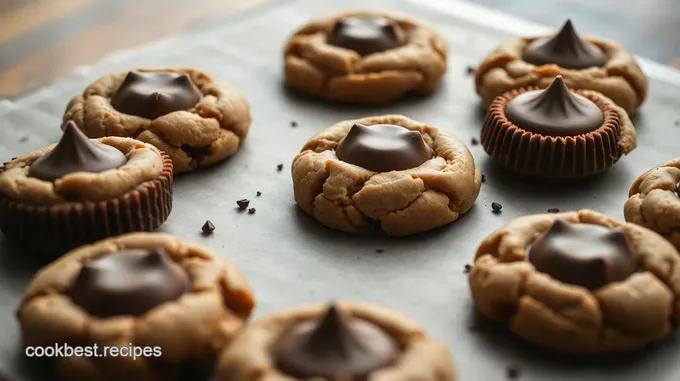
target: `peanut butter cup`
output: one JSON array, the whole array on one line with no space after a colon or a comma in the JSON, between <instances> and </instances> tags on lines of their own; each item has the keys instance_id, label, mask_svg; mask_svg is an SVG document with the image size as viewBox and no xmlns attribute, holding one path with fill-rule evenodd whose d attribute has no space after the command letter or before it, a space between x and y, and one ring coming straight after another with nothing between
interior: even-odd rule
<instances>
[{"instance_id":1,"label":"peanut butter cup","mask_svg":"<svg viewBox=\"0 0 680 381\"><path fill-rule=\"evenodd\" d=\"M414 168L433 158L432 150L423 139L422 134L416 130L410 130L397 125L381 124L369 126L354 124L347 134L338 144L336 148L336 154L340 160L377 172L386 172Z\"/></svg>"},{"instance_id":2,"label":"peanut butter cup","mask_svg":"<svg viewBox=\"0 0 680 381\"><path fill-rule=\"evenodd\" d=\"M555 64L567 69L585 69L591 67L601 67L607 62L607 58L603 51L593 43L585 41L578 35L571 21L567 20L560 31L555 36L537 39L527 46L524 51L524 60L535 65Z\"/></svg>"},{"instance_id":3,"label":"peanut butter cup","mask_svg":"<svg viewBox=\"0 0 680 381\"><path fill-rule=\"evenodd\" d=\"M327 39L328 44L344 48L355 51L363 56L392 49L398 47L403 44L403 32L400 26L391 20L383 17L371 16L351 16L338 20L335 24Z\"/></svg>"},{"instance_id":4,"label":"peanut butter cup","mask_svg":"<svg viewBox=\"0 0 680 381\"><path fill-rule=\"evenodd\" d=\"M481 142L485 150L493 160L512 171L531 178L550 181L577 180L600 173L615 164L619 158L633 150L636 145L636 137L633 125L627 113L603 95L593 91L568 89L563 77L558 75L546 89L528 87L508 92L496 98L492 103L487 114L482 131Z\"/></svg>"},{"instance_id":5,"label":"peanut butter cup","mask_svg":"<svg viewBox=\"0 0 680 381\"><path fill-rule=\"evenodd\" d=\"M189 285L188 277L184 269L173 261L161 250L152 250L130 249L99 258L93 259L85 263L75 281L71 294L73 301L93 316L104 317L127 315L140 316L155 307L164 303L175 300L188 291Z\"/></svg>"},{"instance_id":6,"label":"peanut butter cup","mask_svg":"<svg viewBox=\"0 0 680 381\"><path fill-rule=\"evenodd\" d=\"M144 381L204 380L203 375L212 371L218 353L243 327L254 307L255 301L246 279L239 269L222 256L199 244L180 240L170 235L157 233L134 233L114 237L73 250L44 267L33 278L27 288L16 313L24 346L68 345L75 346L86 344L100 348L98 356L57 356L46 362L45 371L55 370L46 378L55 380ZM111 355L105 356L105 346Z\"/></svg>"},{"instance_id":7,"label":"peanut butter cup","mask_svg":"<svg viewBox=\"0 0 680 381\"><path fill-rule=\"evenodd\" d=\"M278 369L287 374L300 379L319 377L331 379L365 379L371 372L389 365L397 358L398 349L393 339L378 327L364 320L346 316L332 304L321 319L306 321L296 325L281 337L277 350L276 362Z\"/></svg>"},{"instance_id":8,"label":"peanut butter cup","mask_svg":"<svg viewBox=\"0 0 680 381\"><path fill-rule=\"evenodd\" d=\"M0 169L0 228L9 240L26 247L49 255L60 254L78 246L111 236L136 231L148 231L156 229L167 219L172 207L172 163L168 156L152 146L133 139L111 137L89 140L72 121L66 121L60 141L55 145L31 152L13 160Z\"/></svg>"},{"instance_id":9,"label":"peanut butter cup","mask_svg":"<svg viewBox=\"0 0 680 381\"><path fill-rule=\"evenodd\" d=\"M124 113L139 116L150 119L154 119L172 112L191 109L201 100L201 92L186 73L158 72L140 72L130 71L123 82L111 97L111 105L117 110Z\"/></svg>"},{"instance_id":10,"label":"peanut butter cup","mask_svg":"<svg viewBox=\"0 0 680 381\"><path fill-rule=\"evenodd\" d=\"M593 224L571 224L561 219L557 219L546 233L533 243L529 249L528 258L538 271L548 274L552 277L563 282L582 286L592 290L613 282L623 281L636 272L637 264L628 247L624 232Z\"/></svg>"},{"instance_id":11,"label":"peanut butter cup","mask_svg":"<svg viewBox=\"0 0 680 381\"><path fill-rule=\"evenodd\" d=\"M304 306L274 313L248 325L223 353L217 367L217 373L219 381L310 380L350 380L361 381L382 379L396 381L418 380L423 381L452 381L456 379L448 349L442 344L432 339L417 324L397 312L366 304L341 302L330 306Z\"/></svg>"}]
</instances>

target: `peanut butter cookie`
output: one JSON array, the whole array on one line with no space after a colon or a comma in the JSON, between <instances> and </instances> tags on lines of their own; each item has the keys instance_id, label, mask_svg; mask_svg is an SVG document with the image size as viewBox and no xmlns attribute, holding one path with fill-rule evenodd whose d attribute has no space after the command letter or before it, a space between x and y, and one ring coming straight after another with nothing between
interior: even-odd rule
<instances>
[{"instance_id":1,"label":"peanut butter cookie","mask_svg":"<svg viewBox=\"0 0 680 381\"><path fill-rule=\"evenodd\" d=\"M58 144L34 151L13 160L0 168L0 228L9 240L37 251L50 254L60 254L78 246L112 236L137 231L152 231L159 227L168 217L172 208L173 167L169 157L151 145L130 138L110 137L90 140L71 122L65 124L63 135Z\"/></svg>"},{"instance_id":2,"label":"peanut butter cookie","mask_svg":"<svg viewBox=\"0 0 680 381\"><path fill-rule=\"evenodd\" d=\"M457 377L446 345L430 338L418 324L396 312L366 304L354 303L342 303L329 306L307 306L280 312L270 315L248 326L221 355L217 368L219 381L251 381L268 380L273 381L317 379L340 380L369 379L375 381L421 380L426 381L454 381Z\"/></svg>"},{"instance_id":3,"label":"peanut butter cookie","mask_svg":"<svg viewBox=\"0 0 680 381\"><path fill-rule=\"evenodd\" d=\"M379 103L392 101L410 92L425 94L435 91L446 71L446 46L442 36L424 23L405 16L379 11L351 11L331 15L313 20L294 34L286 45L284 55L286 85L290 88L314 96L337 102L356 103Z\"/></svg>"},{"instance_id":4,"label":"peanut butter cookie","mask_svg":"<svg viewBox=\"0 0 680 381\"><path fill-rule=\"evenodd\" d=\"M529 342L566 352L593 353L625 351L643 347L668 335L672 325L680 323L680 254L667 240L652 231L631 223L623 223L589 209L576 212L525 216L511 221L485 239L477 250L475 263L469 274L469 284L477 309L491 319L507 322L511 331Z\"/></svg>"},{"instance_id":5,"label":"peanut butter cookie","mask_svg":"<svg viewBox=\"0 0 680 381\"><path fill-rule=\"evenodd\" d=\"M295 200L304 211L329 228L354 233L368 233L378 226L390 236L404 236L432 229L452 222L471 208L479 193L481 184L481 172L465 144L453 136L435 127L420 123L399 115L387 115L340 122L320 132L309 140L295 158L292 166Z\"/></svg>"},{"instance_id":6,"label":"peanut butter cookie","mask_svg":"<svg viewBox=\"0 0 680 381\"><path fill-rule=\"evenodd\" d=\"M62 342L72 346L85 345L98 346L98 356L53 358L56 374L60 380L88 380L117 381L125 379L139 381L165 381L178 379L181 370L189 366L198 369L211 369L218 352L241 329L255 305L249 286L240 270L205 247L182 241L166 234L148 233L135 233L109 239L74 250L41 270L28 286L17 313L25 346L47 346ZM107 355L104 351L112 352L113 347L119 356ZM143 352L132 356L134 350Z\"/></svg>"},{"instance_id":7,"label":"peanut butter cookie","mask_svg":"<svg viewBox=\"0 0 680 381\"><path fill-rule=\"evenodd\" d=\"M676 248L680 249L680 197L678 191L678 184L680 180L680 157L661 164L639 176L632 185L629 191L629 198L624 205L624 213L626 221L643 226L660 234L674 244Z\"/></svg>"},{"instance_id":8,"label":"peanut butter cookie","mask_svg":"<svg viewBox=\"0 0 680 381\"><path fill-rule=\"evenodd\" d=\"M243 95L227 83L214 80L206 73L194 68L140 68L130 71L106 75L88 86L83 93L72 98L66 109L64 120L72 120L91 138L110 136L131 137L152 144L169 155L173 162L175 173L183 173L224 160L236 152L242 140L246 138L251 122L250 107Z\"/></svg>"},{"instance_id":9,"label":"peanut butter cookie","mask_svg":"<svg viewBox=\"0 0 680 381\"><path fill-rule=\"evenodd\" d=\"M611 99L629 113L633 113L644 101L647 91L647 80L633 56L621 46L613 42L593 37L580 37L576 32L571 21L567 21L561 30L555 35L538 37L516 38L503 43L489 54L479 65L475 72L475 83L476 91L481 97L485 108L489 106L494 98L508 91L529 86L547 87L557 75L562 75L570 88L596 91Z\"/></svg>"}]
</instances>

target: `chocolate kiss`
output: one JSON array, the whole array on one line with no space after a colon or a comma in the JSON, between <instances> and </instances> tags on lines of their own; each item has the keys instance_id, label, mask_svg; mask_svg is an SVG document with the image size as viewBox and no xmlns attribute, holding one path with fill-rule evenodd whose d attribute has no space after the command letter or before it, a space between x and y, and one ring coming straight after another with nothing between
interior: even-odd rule
<instances>
[{"instance_id":1,"label":"chocolate kiss","mask_svg":"<svg viewBox=\"0 0 680 381\"><path fill-rule=\"evenodd\" d=\"M166 254L160 251L149 251L138 249L129 249L91 260L84 264L71 291L72 300L90 314L102 318L127 315L140 316L155 307L164 303L176 300L189 289L189 280L187 274L180 266L169 259Z\"/></svg>"},{"instance_id":2,"label":"chocolate kiss","mask_svg":"<svg viewBox=\"0 0 680 381\"><path fill-rule=\"evenodd\" d=\"M358 53L363 56L392 49L401 45L400 37L397 30L397 26L390 20L380 17L348 17L337 21L327 38L328 44L356 51Z\"/></svg>"},{"instance_id":3,"label":"chocolate kiss","mask_svg":"<svg viewBox=\"0 0 680 381\"><path fill-rule=\"evenodd\" d=\"M134 115L150 119L154 119L172 112L191 109L201 98L201 93L188 75L165 72L129 72L123 82L111 98L111 105L117 110L125 114Z\"/></svg>"},{"instance_id":4,"label":"chocolate kiss","mask_svg":"<svg viewBox=\"0 0 680 381\"><path fill-rule=\"evenodd\" d=\"M524 52L524 60L535 65L556 64L561 67L568 69L585 69L591 67L601 67L607 62L607 58L600 48L593 44L582 40L578 35L571 21L567 20L563 27L556 35L551 38L545 38L536 40L527 46Z\"/></svg>"},{"instance_id":5,"label":"chocolate kiss","mask_svg":"<svg viewBox=\"0 0 680 381\"><path fill-rule=\"evenodd\" d=\"M307 321L294 326L291 330L282 336L279 342L276 360L277 367L284 373L297 378L304 378L321 377L331 379L355 379L364 377L373 371L387 366L393 362L396 357L397 347L393 339L376 326L366 321L346 316L332 304L320 321Z\"/></svg>"},{"instance_id":6,"label":"chocolate kiss","mask_svg":"<svg viewBox=\"0 0 680 381\"><path fill-rule=\"evenodd\" d=\"M420 131L412 131L400 126L383 124L379 125L366 126L359 124L355 124L338 144L336 148L336 154L340 160L362 167L375 172L385 172L415 168L432 158L432 150L423 139Z\"/></svg>"},{"instance_id":7,"label":"chocolate kiss","mask_svg":"<svg viewBox=\"0 0 680 381\"><path fill-rule=\"evenodd\" d=\"M88 139L72 120L64 124L62 137L56 146L29 166L28 176L46 181L54 181L69 174L79 172L86 172L97 173L112 169L116 169L126 163L127 159L125 155L116 148Z\"/></svg>"},{"instance_id":8,"label":"chocolate kiss","mask_svg":"<svg viewBox=\"0 0 680 381\"><path fill-rule=\"evenodd\" d=\"M507 119L518 127L534 133L549 136L573 136L591 132L601 127L604 121L604 116L602 111L595 103L584 97L569 90L562 76L557 76L547 89L525 92L515 97L506 105L505 112Z\"/></svg>"},{"instance_id":9,"label":"chocolate kiss","mask_svg":"<svg viewBox=\"0 0 680 381\"><path fill-rule=\"evenodd\" d=\"M624 232L592 224L578 223L570 224L558 218L545 234L533 243L529 250L529 260L538 270L560 281L571 284L578 285L594 290L612 282L623 281L637 271L637 264L627 244Z\"/></svg>"}]
</instances>

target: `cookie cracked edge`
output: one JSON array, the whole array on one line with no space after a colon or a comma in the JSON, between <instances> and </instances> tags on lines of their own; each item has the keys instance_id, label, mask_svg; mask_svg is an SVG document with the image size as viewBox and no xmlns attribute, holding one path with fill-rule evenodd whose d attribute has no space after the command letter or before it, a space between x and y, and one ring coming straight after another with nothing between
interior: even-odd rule
<instances>
[{"instance_id":1,"label":"cookie cracked edge","mask_svg":"<svg viewBox=\"0 0 680 381\"><path fill-rule=\"evenodd\" d=\"M117 380L125 378L141 381L159 381L174 378L186 364L210 370L218 353L242 327L248 319L255 305L251 290L244 276L236 266L201 245L185 242L167 234L155 233L134 233L104 240L72 251L39 271L28 286L17 310L24 346L49 346L55 343L67 343L71 345L98 345L100 349L106 346L128 347L130 344L143 347L161 347L162 357L59 357L54 360L57 375L62 379L77 380ZM178 300L158 306L140 317L123 316L104 319L94 318L72 302L68 294L84 262L128 248L153 249L163 248L171 258L186 270L192 282L192 290Z\"/></svg>"},{"instance_id":2,"label":"cookie cracked edge","mask_svg":"<svg viewBox=\"0 0 680 381\"><path fill-rule=\"evenodd\" d=\"M353 10L314 19L292 35L284 49L285 84L290 88L309 95L340 103L384 103L393 101L410 92L425 94L433 92L439 85L447 69L447 47L444 39L437 31L420 21L402 14L370 10ZM326 37L338 19L352 16L369 16L382 17L396 22L405 33L408 42L400 47L362 57L357 52L327 44Z\"/></svg>"},{"instance_id":3,"label":"cookie cracked edge","mask_svg":"<svg viewBox=\"0 0 680 381\"><path fill-rule=\"evenodd\" d=\"M680 250L680 202L680 198L677 193L677 185L680 180L680 158L676 158L658 165L642 174L634 181L629 190L629 198L624 205L624 216L626 221L640 225L656 232L666 238Z\"/></svg>"},{"instance_id":4,"label":"cookie cracked edge","mask_svg":"<svg viewBox=\"0 0 680 381\"><path fill-rule=\"evenodd\" d=\"M420 123L400 115L387 115L340 122L320 132L308 141L293 161L292 170L295 200L304 211L329 228L352 233L369 233L378 227L391 236L398 237L418 233L451 223L469 210L478 196L481 186L481 171L467 147L456 137L435 127ZM382 124L395 124L421 133L426 143L433 149L435 157L419 166L408 170L377 173L339 160L333 150L355 123L367 125Z\"/></svg>"},{"instance_id":5,"label":"cookie cracked edge","mask_svg":"<svg viewBox=\"0 0 680 381\"><path fill-rule=\"evenodd\" d=\"M446 381L453 381L457 379L455 370L448 348L442 343L433 339L415 322L398 312L369 304L345 301L337 303L338 308L350 316L366 320L380 327L396 340L402 350L401 358L395 364L373 372L369 378L374 381L401 380ZM273 348L283 332L295 324L322 316L327 307L323 305L307 305L273 313L250 324L221 354L216 368L219 381L253 381L266 380L291 381L296 379L276 370L272 356Z\"/></svg>"},{"instance_id":6,"label":"cookie cracked edge","mask_svg":"<svg viewBox=\"0 0 680 381\"><path fill-rule=\"evenodd\" d=\"M488 107L495 97L511 90L529 86L547 87L557 75L562 75L566 83L570 88L596 91L611 99L631 115L645 100L648 88L648 81L632 54L615 42L585 35L583 39L596 45L604 52L608 59L604 67L597 67L581 70L566 69L553 64L537 66L523 60L523 51L532 41L549 36L518 38L505 41L484 58L475 71L475 89L482 99L483 107Z\"/></svg>"},{"instance_id":7,"label":"cookie cracked edge","mask_svg":"<svg viewBox=\"0 0 680 381\"><path fill-rule=\"evenodd\" d=\"M250 105L243 95L235 88L226 82L215 80L208 74L196 68L143 67L106 75L93 82L80 94L73 97L68 104L63 117L63 121L73 120L80 129L90 138L109 136L131 137L152 144L168 154L173 161L175 174L189 172L199 167L217 163L236 153L242 141L247 137L251 123ZM202 99L190 110L172 112L152 120L122 113L113 108L110 102L110 97L118 88L129 71L150 72L163 72L187 74L202 93Z\"/></svg>"},{"instance_id":8,"label":"cookie cracked edge","mask_svg":"<svg viewBox=\"0 0 680 381\"><path fill-rule=\"evenodd\" d=\"M635 224L621 222L591 210L581 210L577 212L533 215L517 218L494 232L481 243L475 255L475 263L468 276L469 286L477 309L488 318L507 323L510 331L528 341L540 346L571 353L594 354L625 351L641 348L668 335L672 327L680 324L680 254L667 240L652 231ZM623 281L609 284L591 292L583 287L563 283L537 271L530 262L526 261L527 247L549 229L556 218L575 223L588 223L622 230L632 254L639 258L642 270Z\"/></svg>"}]
</instances>

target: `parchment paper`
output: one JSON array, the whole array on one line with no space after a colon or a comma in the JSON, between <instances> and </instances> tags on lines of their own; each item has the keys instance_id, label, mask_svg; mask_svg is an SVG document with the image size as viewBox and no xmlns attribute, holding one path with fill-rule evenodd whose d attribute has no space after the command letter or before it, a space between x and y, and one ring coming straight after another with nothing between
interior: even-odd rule
<instances>
[{"instance_id":1,"label":"parchment paper","mask_svg":"<svg viewBox=\"0 0 680 381\"><path fill-rule=\"evenodd\" d=\"M380 107L334 106L292 96L282 89L281 49L288 35L313 15L368 4L360 0L338 2L302 0L277 2L202 31L113 56L96 65L80 69L51 86L12 100L0 101L0 160L5 160L57 141L62 113L70 97L107 72L149 65L186 65L199 67L239 87L251 102L253 117L251 133L237 155L220 165L176 178L174 210L161 231L206 244L242 267L253 287L258 302L255 317L307 302L325 302L331 299L352 299L377 303L403 312L422 323L431 334L449 344L461 380L504 380L507 365L519 368L522 380L651 380L680 380L679 344L677 335L644 352L611 359L569 359L525 344L475 314L463 271L481 239L508 220L525 214L545 212L549 207L564 210L591 208L620 219L629 186L638 174L676 155L680 135L678 101L680 88L655 78L651 83L648 101L635 117L639 148L606 173L589 182L556 187L523 183L490 164L481 146L468 145L488 178L473 209L457 222L436 231L405 239L389 239L379 236L355 236L328 230L300 212L293 202L290 162L310 135L340 120L394 112L441 127L468 142L479 135L482 117L467 66L476 64L488 51L508 36L487 26L407 0L371 1L371 7L396 9L428 20L447 37L449 48L449 71L442 89L431 97ZM11 249L3 238L0 242L0 373L12 381L45 380L34 372L38 365L25 361L14 313L21 294L38 266L20 251ZM237 212L236 200L248 198L257 211L254 215ZM203 237L200 228L208 218L217 226L213 236ZM491 201L502 203L502 214L491 212ZM284 163L284 171L277 172L278 163Z\"/></svg>"}]
</instances>

